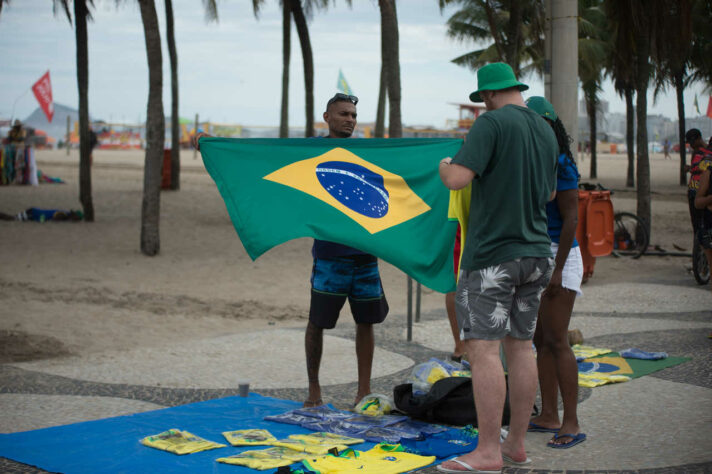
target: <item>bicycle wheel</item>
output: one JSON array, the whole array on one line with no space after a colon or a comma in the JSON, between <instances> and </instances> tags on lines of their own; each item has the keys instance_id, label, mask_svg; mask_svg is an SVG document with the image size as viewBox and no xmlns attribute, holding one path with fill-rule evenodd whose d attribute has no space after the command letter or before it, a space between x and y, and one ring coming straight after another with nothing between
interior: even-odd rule
<instances>
[{"instance_id":1,"label":"bicycle wheel","mask_svg":"<svg viewBox=\"0 0 712 474\"><path fill-rule=\"evenodd\" d=\"M709 282L710 276L710 270L706 256L695 234L693 245L692 258L692 266L694 277L698 284L703 285Z\"/></svg>"},{"instance_id":2,"label":"bicycle wheel","mask_svg":"<svg viewBox=\"0 0 712 474\"><path fill-rule=\"evenodd\" d=\"M646 250L649 242L649 235L643 222L637 215L626 212L619 212L614 215L614 247L612 253L618 257L624 256L636 259L640 257Z\"/></svg>"}]
</instances>

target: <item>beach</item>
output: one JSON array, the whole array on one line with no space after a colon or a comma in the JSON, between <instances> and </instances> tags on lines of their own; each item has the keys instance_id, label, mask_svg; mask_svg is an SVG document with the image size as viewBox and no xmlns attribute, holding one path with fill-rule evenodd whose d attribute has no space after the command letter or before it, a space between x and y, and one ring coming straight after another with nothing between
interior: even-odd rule
<instances>
[{"instance_id":1,"label":"beach","mask_svg":"<svg viewBox=\"0 0 712 474\"><path fill-rule=\"evenodd\" d=\"M7 433L148 410L232 394L243 381L258 393L296 400L304 399L306 385L303 340L310 298L311 238L296 239L269 251L254 262L246 255L215 185L192 150L181 152L181 190L161 192L160 254L152 258L142 255L139 248L144 152L96 150L91 173L96 222L0 222L0 348L0 386L6 387L0 398L0 432ZM582 329L585 341L613 346L628 344L694 358L679 370L599 389L581 389L583 427L593 436L588 454L555 453L527 442L536 467L580 469L606 466L610 469L677 466L711 461L706 445L694 442L712 434L707 422L696 415L710 410L709 343L712 292L694 281L690 257L646 256L636 260L610 256L597 259L594 273L576 303L570 327ZM453 350L442 294L422 288L422 321L413 325L413 343L406 342L406 275L388 263L380 261L383 284L391 309L385 324L377 329L372 388L385 393L404 381L413 365L434 356L445 357ZM651 157L653 223L651 245L673 252L690 252L692 240L685 187L677 185L679 162L654 153ZM32 186L0 186L0 211L13 214L29 207L78 209L78 151L38 150L38 168L48 175L62 178L67 183ZM345 409L353 398L356 376L352 323L347 304L334 331L326 332L322 373L325 401ZM647 434L631 438L626 430L604 436L605 422L621 415L617 408L655 410L663 399L697 409L662 414L654 426L677 426L668 434L676 440L653 457L640 452L656 431L652 424L635 425ZM598 182L613 190L614 211L636 211L635 191L625 188L626 155L599 155L597 180L588 179L589 158L578 160L583 182ZM603 455L612 460L602 465L596 461ZM626 405L615 401L628 396Z\"/></svg>"}]
</instances>

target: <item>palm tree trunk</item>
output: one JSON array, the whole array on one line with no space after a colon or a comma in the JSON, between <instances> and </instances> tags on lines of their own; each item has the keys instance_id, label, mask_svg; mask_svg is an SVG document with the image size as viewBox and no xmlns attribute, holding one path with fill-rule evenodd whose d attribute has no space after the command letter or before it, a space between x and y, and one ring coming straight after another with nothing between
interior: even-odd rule
<instances>
[{"instance_id":1,"label":"palm tree trunk","mask_svg":"<svg viewBox=\"0 0 712 474\"><path fill-rule=\"evenodd\" d=\"M87 17L88 13L86 0L74 0L76 50L78 94L79 98L79 119L80 153L79 178L80 192L79 198L83 208L84 220L94 222L94 212L92 194L91 167L91 152L89 134L88 95L88 50Z\"/></svg>"},{"instance_id":2,"label":"palm tree trunk","mask_svg":"<svg viewBox=\"0 0 712 474\"><path fill-rule=\"evenodd\" d=\"M158 254L160 249L159 223L160 219L160 195L161 175L165 134L165 121L162 98L162 62L161 43L157 17L154 0L139 0L140 10L144 29L149 75L149 88L146 125L146 149L144 175L144 189L142 205L141 234L141 250L145 255L152 256Z\"/></svg>"},{"instance_id":3,"label":"palm tree trunk","mask_svg":"<svg viewBox=\"0 0 712 474\"><path fill-rule=\"evenodd\" d=\"M385 135L385 105L387 93L387 79L384 65L382 64L381 68L378 100L376 117L374 135L377 138L383 138Z\"/></svg>"},{"instance_id":4,"label":"palm tree trunk","mask_svg":"<svg viewBox=\"0 0 712 474\"><path fill-rule=\"evenodd\" d=\"M522 13L520 0L513 0L509 6L509 18L506 29L509 40L505 50L506 58L503 60L508 63L512 68L516 76L519 77L520 59L519 50L521 46L522 31L521 26L521 17Z\"/></svg>"},{"instance_id":5,"label":"palm tree trunk","mask_svg":"<svg viewBox=\"0 0 712 474\"><path fill-rule=\"evenodd\" d=\"M650 168L648 150L647 117L647 92L650 73L649 57L650 53L650 45L648 28L639 27L636 36L637 53L636 58L636 105L637 127L637 214L644 222L650 237L651 223ZM645 23L649 23L646 18L647 14L642 7L638 14L642 16Z\"/></svg>"},{"instance_id":6,"label":"palm tree trunk","mask_svg":"<svg viewBox=\"0 0 712 474\"><path fill-rule=\"evenodd\" d=\"M314 97L313 88L314 74L313 57L308 28L300 0L291 0L292 7L292 11L300 42L303 60L305 88L306 107L306 118L305 137L314 137Z\"/></svg>"},{"instance_id":7,"label":"palm tree trunk","mask_svg":"<svg viewBox=\"0 0 712 474\"><path fill-rule=\"evenodd\" d=\"M680 72L674 76L674 82L676 90L678 111L679 139L680 148L679 152L680 156L680 167L679 184L683 186L687 184L685 167L686 163L685 133L686 129L684 110L684 99L683 95L684 87L683 73Z\"/></svg>"},{"instance_id":8,"label":"palm tree trunk","mask_svg":"<svg viewBox=\"0 0 712 474\"><path fill-rule=\"evenodd\" d=\"M389 138L398 138L402 136L400 71L399 58L399 38L398 25L395 0L379 0L379 5L381 13L382 41L382 64L386 70L387 86L387 93L389 104Z\"/></svg>"},{"instance_id":9,"label":"palm tree trunk","mask_svg":"<svg viewBox=\"0 0 712 474\"><path fill-rule=\"evenodd\" d=\"M635 133L634 129L635 123L635 111L633 101L634 89L630 86L626 86L625 90L626 110L626 144L628 160L628 164L626 184L627 187L635 187L635 158L634 147Z\"/></svg>"},{"instance_id":10,"label":"palm tree trunk","mask_svg":"<svg viewBox=\"0 0 712 474\"><path fill-rule=\"evenodd\" d=\"M165 0L166 18L166 34L170 61L171 75L171 172L170 189L174 190L178 190L180 186L180 139L179 116L178 73L177 75L178 61L175 40L172 0Z\"/></svg>"},{"instance_id":11,"label":"palm tree trunk","mask_svg":"<svg viewBox=\"0 0 712 474\"><path fill-rule=\"evenodd\" d=\"M288 138L289 134L288 112L289 100L289 73L291 41L291 15L290 2L286 0L282 4L283 10L283 65L282 92L281 109L279 138Z\"/></svg>"}]
</instances>

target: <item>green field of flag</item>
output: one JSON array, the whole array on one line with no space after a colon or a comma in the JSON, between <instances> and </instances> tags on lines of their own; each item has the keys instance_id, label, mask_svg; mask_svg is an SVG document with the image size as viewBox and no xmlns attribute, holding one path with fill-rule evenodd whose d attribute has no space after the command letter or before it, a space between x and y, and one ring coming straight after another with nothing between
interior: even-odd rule
<instances>
[{"instance_id":1,"label":"green field of flag","mask_svg":"<svg viewBox=\"0 0 712 474\"><path fill-rule=\"evenodd\" d=\"M456 223L447 219L449 192L440 181L437 168L442 158L455 155L463 142L458 139L231 139L211 137L200 139L201 152L206 168L216 184L235 228L248 254L253 260L274 246L299 237L313 237L352 246L389 262L429 288L442 292L454 291L453 252Z\"/></svg>"}]
</instances>

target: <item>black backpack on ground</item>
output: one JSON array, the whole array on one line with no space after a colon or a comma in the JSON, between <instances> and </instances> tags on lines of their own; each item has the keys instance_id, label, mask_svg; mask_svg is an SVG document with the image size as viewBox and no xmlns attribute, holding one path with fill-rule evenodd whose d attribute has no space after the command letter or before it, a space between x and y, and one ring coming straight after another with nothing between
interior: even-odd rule
<instances>
[{"instance_id":1,"label":"black backpack on ground","mask_svg":"<svg viewBox=\"0 0 712 474\"><path fill-rule=\"evenodd\" d=\"M462 426L467 425L477 426L477 417L473 398L472 379L468 377L447 377L434 383L427 394L415 397L412 392L412 384L404 384L394 387L394 402L398 410L414 418L429 422L440 423ZM509 399L507 392L502 419L502 425L508 425L510 417Z\"/></svg>"}]
</instances>

